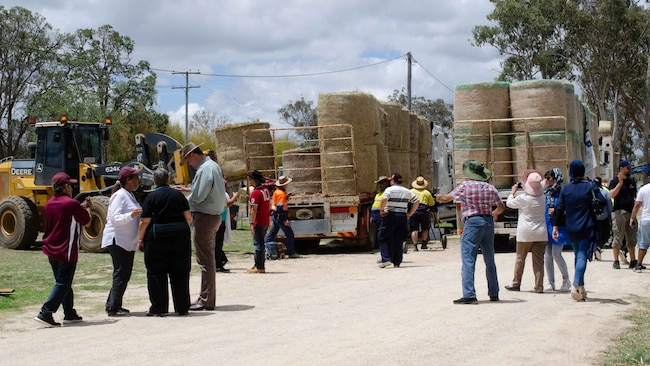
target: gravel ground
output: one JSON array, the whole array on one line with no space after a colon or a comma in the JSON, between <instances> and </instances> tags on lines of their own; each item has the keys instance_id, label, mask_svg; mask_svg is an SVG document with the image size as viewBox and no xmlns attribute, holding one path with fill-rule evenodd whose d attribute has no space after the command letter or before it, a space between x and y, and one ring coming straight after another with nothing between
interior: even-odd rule
<instances>
[{"instance_id":1,"label":"gravel ground","mask_svg":"<svg viewBox=\"0 0 650 366\"><path fill-rule=\"evenodd\" d=\"M212 364L221 365L427 365L593 365L598 356L629 323L623 317L634 309L638 296L647 296L650 285L649 273L635 273L629 269L613 270L611 266L611 250L605 252L603 261L589 263L586 276L587 302L574 302L568 293L534 293L531 263L528 259L520 292L509 292L502 288L513 278L514 253L497 253L501 302L489 302L482 258L478 258L476 282L480 305L454 305L452 301L461 296L459 246L457 237L451 237L446 251L436 242L427 250L409 251L401 268L379 269L376 263L379 254L361 253L308 255L302 258L267 261L267 274L246 274L253 260L249 255L230 260L231 274L217 274L218 297L215 311L191 312L189 316L145 317L148 304L146 286L129 286L123 304L133 312L129 318L108 318L102 310L106 294L76 293L77 307L85 322L55 328L44 328L32 320L41 305L36 304L20 313L0 312L0 359L3 365L162 365ZM199 276L191 278L192 297L198 292ZM563 252L572 274L573 252ZM54 317L62 320L62 309Z\"/></svg>"}]
</instances>

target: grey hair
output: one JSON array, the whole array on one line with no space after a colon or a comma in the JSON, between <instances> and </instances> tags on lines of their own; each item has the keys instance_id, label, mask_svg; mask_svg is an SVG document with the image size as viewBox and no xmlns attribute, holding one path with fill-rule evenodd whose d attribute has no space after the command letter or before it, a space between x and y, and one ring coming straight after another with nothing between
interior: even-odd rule
<instances>
[{"instance_id":1,"label":"grey hair","mask_svg":"<svg viewBox=\"0 0 650 366\"><path fill-rule=\"evenodd\" d=\"M154 171L153 175L154 179L154 184L157 186L168 185L169 178L169 174L167 170L163 168L158 168Z\"/></svg>"}]
</instances>

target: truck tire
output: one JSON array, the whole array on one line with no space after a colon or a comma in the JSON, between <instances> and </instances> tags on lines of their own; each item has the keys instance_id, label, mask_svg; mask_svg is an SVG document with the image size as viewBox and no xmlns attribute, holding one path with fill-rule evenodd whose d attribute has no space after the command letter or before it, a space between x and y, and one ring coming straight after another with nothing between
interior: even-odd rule
<instances>
[{"instance_id":1,"label":"truck tire","mask_svg":"<svg viewBox=\"0 0 650 366\"><path fill-rule=\"evenodd\" d=\"M105 248L101 248L103 232L106 224L109 202L109 197L101 196L96 196L92 197L93 203L91 209L91 225L87 227L82 227L80 241L80 245L83 250L93 253L105 252Z\"/></svg>"},{"instance_id":2,"label":"truck tire","mask_svg":"<svg viewBox=\"0 0 650 366\"><path fill-rule=\"evenodd\" d=\"M17 196L9 196L0 201L0 245L12 249L26 249L33 245L39 233L39 229L38 212L34 203L25 197Z\"/></svg>"}]
</instances>

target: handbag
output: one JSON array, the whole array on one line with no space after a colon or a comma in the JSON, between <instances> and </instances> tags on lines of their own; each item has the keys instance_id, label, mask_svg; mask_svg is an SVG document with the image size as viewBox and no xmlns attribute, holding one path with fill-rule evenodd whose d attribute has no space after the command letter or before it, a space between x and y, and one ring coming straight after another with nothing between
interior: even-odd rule
<instances>
[{"instance_id":1,"label":"handbag","mask_svg":"<svg viewBox=\"0 0 650 366\"><path fill-rule=\"evenodd\" d=\"M597 217L603 214L605 209L606 203L603 202L596 197L594 187L592 187L591 192L592 196L591 209L595 216Z\"/></svg>"}]
</instances>

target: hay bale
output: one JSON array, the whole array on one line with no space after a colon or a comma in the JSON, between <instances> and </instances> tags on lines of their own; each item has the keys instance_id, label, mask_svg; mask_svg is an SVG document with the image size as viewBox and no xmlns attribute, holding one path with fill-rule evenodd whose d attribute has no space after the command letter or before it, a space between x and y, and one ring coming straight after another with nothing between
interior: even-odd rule
<instances>
[{"instance_id":1,"label":"hay bale","mask_svg":"<svg viewBox=\"0 0 650 366\"><path fill-rule=\"evenodd\" d=\"M543 117L548 116L567 116L565 87L561 80L528 80L523 82L511 83L510 88L511 114L513 118Z\"/></svg>"},{"instance_id":2,"label":"hay bale","mask_svg":"<svg viewBox=\"0 0 650 366\"><path fill-rule=\"evenodd\" d=\"M494 136L492 146L488 138L466 137L461 135L460 137L453 136L453 143L454 176L457 184L467 179L462 172L463 162L467 160L476 160L485 164L487 168L491 170L492 174L491 183L498 188L508 188L512 186L513 176L512 155L509 136Z\"/></svg>"},{"instance_id":3,"label":"hay bale","mask_svg":"<svg viewBox=\"0 0 650 366\"><path fill-rule=\"evenodd\" d=\"M402 136L401 129L405 127L410 120L403 118L409 116L403 114L403 108L400 104L391 102L380 102L380 105L385 115L386 127L384 136L385 144L391 150L402 150Z\"/></svg>"},{"instance_id":4,"label":"hay bale","mask_svg":"<svg viewBox=\"0 0 650 366\"><path fill-rule=\"evenodd\" d=\"M217 162L220 166L223 172L224 176L227 180L235 180L244 179L247 173L243 139L244 131L256 129L268 129L270 125L268 122L248 122L250 123L230 124L219 127L214 130L216 143L216 152ZM259 132L249 135L248 142L258 142L249 146L250 150L249 156L257 157L250 161L250 170L255 169L268 172L274 170L274 164L272 140L270 133L267 131L264 133Z\"/></svg>"},{"instance_id":5,"label":"hay bale","mask_svg":"<svg viewBox=\"0 0 650 366\"><path fill-rule=\"evenodd\" d=\"M408 151L412 153L417 153L419 149L419 120L418 115L411 113L409 115L409 136L410 142L408 145Z\"/></svg>"},{"instance_id":6,"label":"hay bale","mask_svg":"<svg viewBox=\"0 0 650 366\"><path fill-rule=\"evenodd\" d=\"M426 154L431 152L432 141L431 137L432 133L430 123L426 118L422 116L418 116L418 154Z\"/></svg>"},{"instance_id":7,"label":"hay bale","mask_svg":"<svg viewBox=\"0 0 650 366\"><path fill-rule=\"evenodd\" d=\"M410 132L411 130L410 126L411 122L410 117L410 112L406 109L402 108L400 115L400 119L399 123L398 128L400 132L400 151L406 152L410 152L410 145L414 142L411 140L411 136Z\"/></svg>"},{"instance_id":8,"label":"hay bale","mask_svg":"<svg viewBox=\"0 0 650 366\"><path fill-rule=\"evenodd\" d=\"M390 176L391 170L390 162L389 158L388 147L384 145L375 145L377 152L377 176L383 175Z\"/></svg>"},{"instance_id":9,"label":"hay bale","mask_svg":"<svg viewBox=\"0 0 650 366\"><path fill-rule=\"evenodd\" d=\"M356 145L374 145L381 142L380 135L380 123L378 103L373 95L365 93L350 92L348 93L341 93L319 94L317 111L318 115L318 126L325 126L339 124L351 124L355 133L354 138ZM331 132L323 128L323 132L326 136Z\"/></svg>"},{"instance_id":10,"label":"hay bale","mask_svg":"<svg viewBox=\"0 0 650 366\"><path fill-rule=\"evenodd\" d=\"M420 175L424 176L426 180L430 182L428 189L432 190L437 187L433 187L434 183L432 174L434 167L434 163L431 152L427 154L423 153L418 155L418 174L415 176Z\"/></svg>"},{"instance_id":11,"label":"hay bale","mask_svg":"<svg viewBox=\"0 0 650 366\"><path fill-rule=\"evenodd\" d=\"M287 187L288 192L294 194L314 194L322 192L320 157L320 147L309 147L289 150L285 150L282 154L283 160L283 174L293 179L293 182Z\"/></svg>"},{"instance_id":12,"label":"hay bale","mask_svg":"<svg viewBox=\"0 0 650 366\"><path fill-rule=\"evenodd\" d=\"M377 166L377 145L355 146L356 169L357 187L359 193L373 193L377 187L374 181L378 175Z\"/></svg>"},{"instance_id":13,"label":"hay bale","mask_svg":"<svg viewBox=\"0 0 650 366\"><path fill-rule=\"evenodd\" d=\"M514 170L515 177L520 177L523 172L527 169L535 169L544 172L556 167L567 172L569 162L576 158L576 153L572 148L566 149L562 148L566 145L566 134L563 132L555 133L533 133L529 134L529 141L527 145L526 135L518 135L514 137L513 161L515 159Z\"/></svg>"},{"instance_id":14,"label":"hay bale","mask_svg":"<svg viewBox=\"0 0 650 366\"><path fill-rule=\"evenodd\" d=\"M355 175L353 159L353 146L330 146L321 147L321 162L324 184L323 193L327 195L346 195L355 194Z\"/></svg>"},{"instance_id":15,"label":"hay bale","mask_svg":"<svg viewBox=\"0 0 650 366\"><path fill-rule=\"evenodd\" d=\"M510 118L509 82L484 82L482 83L460 84L456 86L454 94L454 121L467 120L492 119Z\"/></svg>"}]
</instances>

